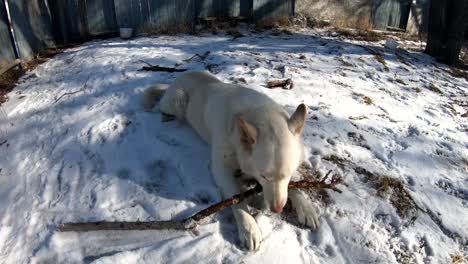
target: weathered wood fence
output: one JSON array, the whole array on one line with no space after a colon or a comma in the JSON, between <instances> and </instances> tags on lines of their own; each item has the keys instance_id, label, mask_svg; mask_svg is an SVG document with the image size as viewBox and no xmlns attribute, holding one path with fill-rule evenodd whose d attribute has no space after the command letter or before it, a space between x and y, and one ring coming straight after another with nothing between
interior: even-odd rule
<instances>
[{"instance_id":1,"label":"weathered wood fence","mask_svg":"<svg viewBox=\"0 0 468 264\"><path fill-rule=\"evenodd\" d=\"M41 50L65 43L82 41L96 36L111 35L117 35L119 27L133 27L137 33L148 32L181 31L189 29L193 27L198 18L215 17L219 18L232 17L242 17L251 22L257 22L265 19L291 16L294 12L294 0L0 0L0 70L18 59L28 59Z\"/></svg>"}]
</instances>

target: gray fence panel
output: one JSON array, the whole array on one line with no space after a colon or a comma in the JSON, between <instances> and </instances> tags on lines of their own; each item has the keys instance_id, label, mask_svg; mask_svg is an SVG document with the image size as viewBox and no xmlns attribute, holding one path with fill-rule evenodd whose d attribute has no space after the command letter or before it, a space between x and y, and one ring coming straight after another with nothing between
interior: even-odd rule
<instances>
[{"instance_id":1,"label":"gray fence panel","mask_svg":"<svg viewBox=\"0 0 468 264\"><path fill-rule=\"evenodd\" d=\"M117 25L115 16L114 5L114 0L86 0L86 17L90 35L97 35L115 32L117 32Z\"/></svg>"},{"instance_id":2,"label":"gray fence panel","mask_svg":"<svg viewBox=\"0 0 468 264\"><path fill-rule=\"evenodd\" d=\"M150 4L148 0L114 0L115 9L118 27L131 27L136 29L140 29L145 23L149 18Z\"/></svg>"},{"instance_id":3,"label":"gray fence panel","mask_svg":"<svg viewBox=\"0 0 468 264\"><path fill-rule=\"evenodd\" d=\"M378 29L386 29L388 25L391 27L405 29L409 14L410 8L410 0L374 0L373 9L372 16L373 14L374 27Z\"/></svg>"},{"instance_id":4,"label":"gray fence panel","mask_svg":"<svg viewBox=\"0 0 468 264\"><path fill-rule=\"evenodd\" d=\"M153 30L172 31L185 31L190 30L194 22L195 18L195 0L149 0L151 4L150 23L146 23L146 30L150 32Z\"/></svg>"},{"instance_id":5,"label":"gray fence panel","mask_svg":"<svg viewBox=\"0 0 468 264\"><path fill-rule=\"evenodd\" d=\"M51 9L55 11L54 15L54 19L55 23L59 23L59 25L55 25L55 30L60 30L61 39L66 42L80 41L83 37L81 33L80 16L78 4L79 0L49 0L53 8Z\"/></svg>"},{"instance_id":6,"label":"gray fence panel","mask_svg":"<svg viewBox=\"0 0 468 264\"><path fill-rule=\"evenodd\" d=\"M234 17L243 16L247 17L250 16L252 4L252 0L196 0L197 17Z\"/></svg>"},{"instance_id":7,"label":"gray fence panel","mask_svg":"<svg viewBox=\"0 0 468 264\"><path fill-rule=\"evenodd\" d=\"M50 10L48 6L47 0L9 0L9 8L17 42L20 53L20 57L23 59L29 59L36 53L45 48L55 46Z\"/></svg>"},{"instance_id":8,"label":"gray fence panel","mask_svg":"<svg viewBox=\"0 0 468 264\"><path fill-rule=\"evenodd\" d=\"M143 32L180 30L191 26L194 20L195 0L114 0L117 23L119 27L131 27L135 29L137 33Z\"/></svg>"},{"instance_id":9,"label":"gray fence panel","mask_svg":"<svg viewBox=\"0 0 468 264\"><path fill-rule=\"evenodd\" d=\"M5 9L5 7L3 1L0 1L0 68L5 65L11 62L15 59L15 55L13 46L11 40L8 25L7 15Z\"/></svg>"},{"instance_id":10,"label":"gray fence panel","mask_svg":"<svg viewBox=\"0 0 468 264\"><path fill-rule=\"evenodd\" d=\"M253 0L253 18L255 22L271 19L287 17L293 15L294 7L294 0Z\"/></svg>"}]
</instances>

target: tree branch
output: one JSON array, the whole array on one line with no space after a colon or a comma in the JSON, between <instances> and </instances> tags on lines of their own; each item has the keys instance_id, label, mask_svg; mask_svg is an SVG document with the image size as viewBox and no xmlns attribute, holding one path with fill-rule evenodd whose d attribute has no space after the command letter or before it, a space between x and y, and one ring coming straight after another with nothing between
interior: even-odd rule
<instances>
[{"instance_id":1,"label":"tree branch","mask_svg":"<svg viewBox=\"0 0 468 264\"><path fill-rule=\"evenodd\" d=\"M153 65L149 63L142 60L138 60L138 61L146 64L149 66L144 66L139 70L142 71L153 71L168 72L172 73L173 72L183 72L187 70L188 69L180 69L168 67L165 67L157 65Z\"/></svg>"},{"instance_id":2,"label":"tree branch","mask_svg":"<svg viewBox=\"0 0 468 264\"><path fill-rule=\"evenodd\" d=\"M268 81L267 86L267 87L271 89L273 88L280 87L283 89L292 89L294 85L292 79L287 79L283 80L274 80Z\"/></svg>"},{"instance_id":3,"label":"tree branch","mask_svg":"<svg viewBox=\"0 0 468 264\"><path fill-rule=\"evenodd\" d=\"M258 183L254 188L225 200L210 206L187 218L182 220L134 222L109 222L105 221L82 223L66 223L59 226L58 229L61 232L75 231L79 232L103 230L159 230L163 229L186 230L191 230L197 227L201 220L217 212L233 205L237 204L250 197L262 193L262 188ZM305 180L296 182L290 182L288 187L291 189L311 189L315 188L322 189L329 189L341 193L341 191L335 186L344 182L340 176L333 176L329 183L325 182L332 171L330 170L320 181L309 181Z\"/></svg>"},{"instance_id":4,"label":"tree branch","mask_svg":"<svg viewBox=\"0 0 468 264\"><path fill-rule=\"evenodd\" d=\"M88 76L83 86L79 90L71 92L67 92L63 94L57 98L55 99L54 103L56 103L64 97L70 95L72 95L83 91L89 86L87 85L89 78L90 80L90 76Z\"/></svg>"}]
</instances>

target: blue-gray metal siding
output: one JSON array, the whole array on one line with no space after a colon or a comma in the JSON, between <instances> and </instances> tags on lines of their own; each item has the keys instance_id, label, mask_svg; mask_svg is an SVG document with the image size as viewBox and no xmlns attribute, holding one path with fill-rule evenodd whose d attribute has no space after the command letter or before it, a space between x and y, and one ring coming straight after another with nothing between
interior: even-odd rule
<instances>
[{"instance_id":1,"label":"blue-gray metal siding","mask_svg":"<svg viewBox=\"0 0 468 264\"><path fill-rule=\"evenodd\" d=\"M5 7L3 1L0 1L0 67L14 60L15 59L15 55L10 36L7 20L7 15L5 9Z\"/></svg>"}]
</instances>

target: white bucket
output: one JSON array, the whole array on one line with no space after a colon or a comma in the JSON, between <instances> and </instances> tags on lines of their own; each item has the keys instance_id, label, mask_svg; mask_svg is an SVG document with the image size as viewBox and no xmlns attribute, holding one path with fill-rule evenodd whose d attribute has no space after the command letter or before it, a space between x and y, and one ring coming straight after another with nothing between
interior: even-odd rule
<instances>
[{"instance_id":1,"label":"white bucket","mask_svg":"<svg viewBox=\"0 0 468 264\"><path fill-rule=\"evenodd\" d=\"M120 37L123 39L128 39L132 36L133 30L133 28L120 28Z\"/></svg>"}]
</instances>

